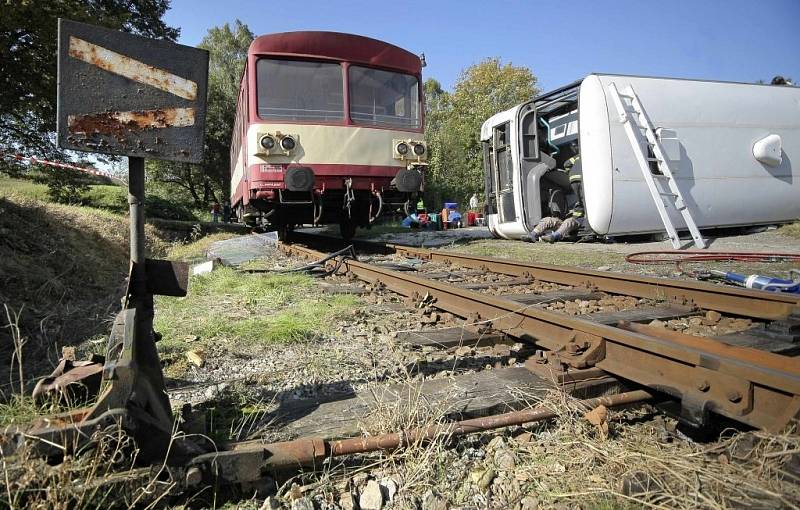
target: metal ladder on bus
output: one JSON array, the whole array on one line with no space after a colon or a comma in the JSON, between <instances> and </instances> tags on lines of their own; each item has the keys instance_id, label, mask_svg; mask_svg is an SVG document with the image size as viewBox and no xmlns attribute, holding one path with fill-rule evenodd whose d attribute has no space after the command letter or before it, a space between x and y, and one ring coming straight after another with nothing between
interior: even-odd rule
<instances>
[{"instance_id":1,"label":"metal ladder on bus","mask_svg":"<svg viewBox=\"0 0 800 510\"><path fill-rule=\"evenodd\" d=\"M673 247L677 250L681 245L676 228L671 219L665 205L665 199L681 214L696 246L702 249L706 247L706 243L702 236L690 211L686 204L667 161L662 147L650 121L632 87L628 86L620 93L613 82L607 86L629 139L649 190ZM661 191L655 179L664 180L669 191ZM661 173L653 173L649 165L654 161ZM650 157L645 151L644 147L649 147L655 157ZM625 98L631 107L626 107Z\"/></svg>"}]
</instances>

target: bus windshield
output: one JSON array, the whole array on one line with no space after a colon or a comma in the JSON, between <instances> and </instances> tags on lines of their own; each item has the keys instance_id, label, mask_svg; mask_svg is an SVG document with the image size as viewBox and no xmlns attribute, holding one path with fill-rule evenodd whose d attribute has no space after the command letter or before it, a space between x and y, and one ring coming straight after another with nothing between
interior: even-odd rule
<instances>
[{"instance_id":1,"label":"bus windshield","mask_svg":"<svg viewBox=\"0 0 800 510\"><path fill-rule=\"evenodd\" d=\"M356 66L349 66L350 117L355 124L407 128L418 128L420 124L420 116L418 82L417 78L410 75Z\"/></svg>"},{"instance_id":2,"label":"bus windshield","mask_svg":"<svg viewBox=\"0 0 800 510\"><path fill-rule=\"evenodd\" d=\"M339 63L328 63L271 59L261 58L257 63L257 105L259 117L263 119L273 119L306 122L307 121L340 121L344 118L342 69Z\"/></svg>"}]
</instances>

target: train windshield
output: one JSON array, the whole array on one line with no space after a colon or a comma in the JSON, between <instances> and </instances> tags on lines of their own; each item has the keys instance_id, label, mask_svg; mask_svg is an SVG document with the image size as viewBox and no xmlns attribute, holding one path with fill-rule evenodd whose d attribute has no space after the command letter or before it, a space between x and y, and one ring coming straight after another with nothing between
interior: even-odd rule
<instances>
[{"instance_id":1,"label":"train windshield","mask_svg":"<svg viewBox=\"0 0 800 510\"><path fill-rule=\"evenodd\" d=\"M350 117L355 124L404 128L420 128L420 112L418 82L417 78L410 75L356 66L349 67Z\"/></svg>"},{"instance_id":2,"label":"train windshield","mask_svg":"<svg viewBox=\"0 0 800 510\"><path fill-rule=\"evenodd\" d=\"M340 121L344 118L342 70L340 64L305 61L277 60L263 58L257 61L258 103L258 114L260 118L303 122L312 121Z\"/></svg>"}]
</instances>

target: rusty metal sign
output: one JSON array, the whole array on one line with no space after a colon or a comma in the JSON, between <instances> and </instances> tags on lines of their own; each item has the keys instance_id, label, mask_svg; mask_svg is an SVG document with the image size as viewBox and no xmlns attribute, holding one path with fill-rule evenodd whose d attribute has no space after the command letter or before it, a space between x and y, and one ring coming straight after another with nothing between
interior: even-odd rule
<instances>
[{"instance_id":1,"label":"rusty metal sign","mask_svg":"<svg viewBox=\"0 0 800 510\"><path fill-rule=\"evenodd\" d=\"M203 156L207 81L209 56L207 51L160 40L146 38L91 25L60 19L58 53L58 145L64 149L195 163L201 162Z\"/></svg>"}]
</instances>

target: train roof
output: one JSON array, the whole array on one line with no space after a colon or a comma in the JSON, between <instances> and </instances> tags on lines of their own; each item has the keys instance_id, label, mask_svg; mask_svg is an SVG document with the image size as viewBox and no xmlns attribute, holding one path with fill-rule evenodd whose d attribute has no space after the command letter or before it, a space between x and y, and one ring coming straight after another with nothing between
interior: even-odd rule
<instances>
[{"instance_id":1,"label":"train roof","mask_svg":"<svg viewBox=\"0 0 800 510\"><path fill-rule=\"evenodd\" d=\"M263 35L258 37L250 44L249 54L267 54L287 56L316 57L328 58L360 64L394 69L413 74L419 74L421 70L421 63L418 56L397 46L378 40L362 36L337 32L315 31L298 31Z\"/></svg>"}]
</instances>

